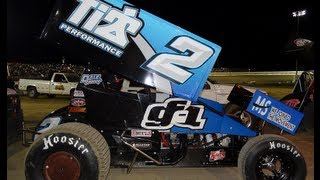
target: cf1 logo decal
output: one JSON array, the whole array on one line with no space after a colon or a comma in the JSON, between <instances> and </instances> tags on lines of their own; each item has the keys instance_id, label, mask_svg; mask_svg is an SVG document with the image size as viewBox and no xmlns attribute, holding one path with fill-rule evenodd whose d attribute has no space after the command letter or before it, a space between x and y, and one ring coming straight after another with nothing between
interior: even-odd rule
<instances>
[{"instance_id":1,"label":"cf1 logo decal","mask_svg":"<svg viewBox=\"0 0 320 180\"><path fill-rule=\"evenodd\" d=\"M166 53L158 54L150 60L141 67L154 71L160 75L170 79L176 83L181 84L188 80L193 74L187 70L189 68L194 69L199 67L205 63L214 53L214 50L208 46L190 37L185 36L181 36L176 38L169 42L167 46L171 49L175 51L180 54L172 54Z\"/></svg>"},{"instance_id":2,"label":"cf1 logo decal","mask_svg":"<svg viewBox=\"0 0 320 180\"><path fill-rule=\"evenodd\" d=\"M194 130L203 129L204 126L207 119L203 119L202 116L204 112L204 107L201 105L191 105L191 101L179 98L171 98L160 104L153 104L148 106L145 113L142 121L141 126L146 129L165 130L172 128L174 126L193 129Z\"/></svg>"}]
</instances>

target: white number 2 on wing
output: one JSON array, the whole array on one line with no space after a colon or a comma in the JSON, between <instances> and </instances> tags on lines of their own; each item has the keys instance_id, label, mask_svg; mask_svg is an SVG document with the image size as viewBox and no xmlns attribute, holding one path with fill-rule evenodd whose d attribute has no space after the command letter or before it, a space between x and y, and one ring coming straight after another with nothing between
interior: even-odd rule
<instances>
[{"instance_id":1,"label":"white number 2 on wing","mask_svg":"<svg viewBox=\"0 0 320 180\"><path fill-rule=\"evenodd\" d=\"M150 69L151 69L157 73L170 79L178 83L183 83L190 78L193 74L185 68L190 68L192 69L197 68L204 64L214 53L213 49L189 37L185 36L181 36L174 39L168 44L169 48L181 54L172 54L166 53L158 54L145 66Z\"/></svg>"}]
</instances>

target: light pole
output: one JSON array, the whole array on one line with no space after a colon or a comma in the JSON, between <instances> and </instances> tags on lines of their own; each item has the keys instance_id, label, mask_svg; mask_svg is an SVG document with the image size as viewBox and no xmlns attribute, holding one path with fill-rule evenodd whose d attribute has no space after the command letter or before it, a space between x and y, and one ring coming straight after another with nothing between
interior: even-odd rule
<instances>
[{"instance_id":1,"label":"light pole","mask_svg":"<svg viewBox=\"0 0 320 180\"><path fill-rule=\"evenodd\" d=\"M308 11L304 10L299 10L301 11L296 11L292 12L292 16L295 17L297 17L297 34L299 37L299 20L300 16L302 16L306 15L306 12Z\"/></svg>"},{"instance_id":2,"label":"light pole","mask_svg":"<svg viewBox=\"0 0 320 180\"><path fill-rule=\"evenodd\" d=\"M301 11L296 11L292 12L292 16L297 18L297 33L296 31L297 35L297 39L298 38L300 37L299 32L299 20L300 16L302 16L306 15L306 12L308 11L304 10L299 10ZM296 69L295 82L298 78L298 57L296 57L296 64L295 62Z\"/></svg>"}]
</instances>

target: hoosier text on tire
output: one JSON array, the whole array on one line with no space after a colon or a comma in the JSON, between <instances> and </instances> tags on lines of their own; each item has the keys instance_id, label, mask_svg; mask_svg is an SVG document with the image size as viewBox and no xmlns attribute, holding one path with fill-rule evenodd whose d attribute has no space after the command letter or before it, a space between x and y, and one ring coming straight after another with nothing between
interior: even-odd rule
<instances>
[{"instance_id":1,"label":"hoosier text on tire","mask_svg":"<svg viewBox=\"0 0 320 180\"><path fill-rule=\"evenodd\" d=\"M258 180L262 179L279 180L304 180L306 176L306 166L305 161L301 153L294 144L285 138L278 135L265 134L253 138L248 141L243 147L240 152L238 159L238 166L240 170L244 180Z\"/></svg>"},{"instance_id":2,"label":"hoosier text on tire","mask_svg":"<svg viewBox=\"0 0 320 180\"><path fill-rule=\"evenodd\" d=\"M79 123L65 123L52 129L38 137L30 147L25 159L25 174L27 180L41 180L45 179L58 180L78 180L76 179L85 180L89 179L92 180L105 180L108 174L110 166L110 154L108 145L103 136L95 129L85 124Z\"/></svg>"}]
</instances>

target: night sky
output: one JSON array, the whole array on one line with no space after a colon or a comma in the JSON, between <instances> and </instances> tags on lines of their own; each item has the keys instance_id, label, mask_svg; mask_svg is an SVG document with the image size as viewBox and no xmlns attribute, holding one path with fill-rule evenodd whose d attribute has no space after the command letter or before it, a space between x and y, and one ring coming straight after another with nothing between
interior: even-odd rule
<instances>
[{"instance_id":1,"label":"night sky","mask_svg":"<svg viewBox=\"0 0 320 180\"><path fill-rule=\"evenodd\" d=\"M299 57L299 68L309 69L313 67L313 48L299 53L285 53L286 50L292 49L292 42L297 36L297 19L291 16L293 11L307 9L307 14L299 19L299 36L307 39L314 40L315 33L314 29L315 23L313 17L313 5L308 1L291 1L284 6L274 2L265 4L259 0L252 4L244 4L239 1L214 1L210 4L206 1L152 0L129 0L127 1L147 11L221 46L222 50L214 67L245 68L249 68L255 70L295 70L295 59ZM66 54L62 54L58 49L50 45L45 41L39 38L41 32L51 11L54 1L50 0L33 0L29 1L13 0L7 0L7 53L8 61L26 62L31 63L35 60L50 61L65 55L70 62L76 62L74 59Z\"/></svg>"}]
</instances>

